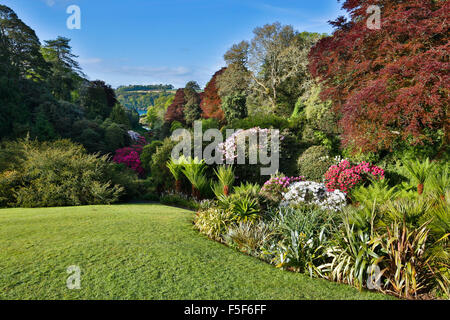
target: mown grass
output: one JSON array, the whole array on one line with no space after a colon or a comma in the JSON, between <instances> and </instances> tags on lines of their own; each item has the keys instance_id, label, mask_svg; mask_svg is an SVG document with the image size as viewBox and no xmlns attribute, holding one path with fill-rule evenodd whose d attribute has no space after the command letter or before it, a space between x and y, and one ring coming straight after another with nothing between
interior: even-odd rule
<instances>
[{"instance_id":1,"label":"mown grass","mask_svg":"<svg viewBox=\"0 0 450 320\"><path fill-rule=\"evenodd\" d=\"M193 213L185 210L153 204L136 204L132 205L96 206L65 208L21 209L0 209L0 299L289 299L390 299L384 295L367 292L360 292L351 287L276 269L272 266L205 238L194 230L191 223ZM67 266L78 265L82 269L80 290L69 290L66 286Z\"/></svg>"}]
</instances>

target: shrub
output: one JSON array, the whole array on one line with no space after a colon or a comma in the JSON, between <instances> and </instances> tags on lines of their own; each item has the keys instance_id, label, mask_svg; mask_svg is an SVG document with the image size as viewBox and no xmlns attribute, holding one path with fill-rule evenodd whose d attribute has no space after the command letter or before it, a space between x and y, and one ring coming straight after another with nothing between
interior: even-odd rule
<instances>
[{"instance_id":1,"label":"shrub","mask_svg":"<svg viewBox=\"0 0 450 320\"><path fill-rule=\"evenodd\" d=\"M225 142L219 144L218 151L223 157L224 162L234 165L235 173L240 182L246 181L256 183L261 181L265 178L261 174L260 170L263 166L260 164L259 157L259 150L264 147L267 147L267 151L271 149L272 138L269 129L262 129L257 127L245 130L238 130L232 135L225 140ZM236 164L238 156L237 147L238 142L241 139L245 139L245 165L240 164ZM267 138L267 146L264 146L258 138L257 145L248 143L247 142L249 136L256 138L262 134L266 134ZM251 157L252 155L258 164L249 165ZM280 139L284 138L280 134Z\"/></svg>"},{"instance_id":2,"label":"shrub","mask_svg":"<svg viewBox=\"0 0 450 320\"><path fill-rule=\"evenodd\" d=\"M261 189L260 193L265 199L271 203L275 204L279 204L283 199L283 194L287 192L290 185L294 182L302 181L305 177L286 177L283 175L277 175L273 176L267 181L266 181Z\"/></svg>"},{"instance_id":3,"label":"shrub","mask_svg":"<svg viewBox=\"0 0 450 320\"><path fill-rule=\"evenodd\" d=\"M326 211L315 209L303 209L283 208L277 210L272 223L274 232L278 235L265 251L265 253L277 267L291 270L299 272L308 272L310 276L317 275L323 275L318 267L325 262L325 253L328 241L339 222L338 217Z\"/></svg>"},{"instance_id":4,"label":"shrub","mask_svg":"<svg viewBox=\"0 0 450 320\"><path fill-rule=\"evenodd\" d=\"M207 236L212 239L218 241L223 241L223 236L227 231L228 227L231 223L230 212L217 208L208 208L210 209L198 211L194 219L194 225L199 231Z\"/></svg>"},{"instance_id":5,"label":"shrub","mask_svg":"<svg viewBox=\"0 0 450 320\"><path fill-rule=\"evenodd\" d=\"M326 254L330 262L324 264L318 267L327 279L338 282L346 283L357 287L361 290L365 285L366 281L372 274L373 269L369 269L379 257L379 245L373 243L374 237L374 227L371 221L369 230L360 230L350 223L348 217L344 213L343 218L343 225L334 236L327 249Z\"/></svg>"},{"instance_id":6,"label":"shrub","mask_svg":"<svg viewBox=\"0 0 450 320\"><path fill-rule=\"evenodd\" d=\"M147 174L150 174L152 156L156 151L157 147L162 146L163 142L158 140L154 140L156 141L153 141L149 144L145 146L144 147L141 154L140 153L141 164Z\"/></svg>"},{"instance_id":7,"label":"shrub","mask_svg":"<svg viewBox=\"0 0 450 320\"><path fill-rule=\"evenodd\" d=\"M254 222L261 217L261 207L259 201L259 193L260 189L259 186L251 184L242 185L234 188L234 193L229 196L221 195L218 198L218 206L222 209L231 213L231 219L239 223L242 222Z\"/></svg>"},{"instance_id":8,"label":"shrub","mask_svg":"<svg viewBox=\"0 0 450 320\"><path fill-rule=\"evenodd\" d=\"M111 165L107 160L106 156L88 155L82 147L67 140L38 144L25 141L19 143L26 152L23 162L13 175L15 176L14 181L15 186L10 192L9 200L14 199L11 205L25 207L41 207L84 205L93 204L108 204L118 201L120 196L124 194L124 187L113 183L109 180Z\"/></svg>"},{"instance_id":9,"label":"shrub","mask_svg":"<svg viewBox=\"0 0 450 320\"><path fill-rule=\"evenodd\" d=\"M227 244L233 247L235 247L239 250L248 254L258 257L263 258L262 249L265 244L270 241L273 236L274 231L271 226L262 221L254 224L248 223L241 223L232 225L228 228L228 232L223 236Z\"/></svg>"},{"instance_id":10,"label":"shrub","mask_svg":"<svg viewBox=\"0 0 450 320\"><path fill-rule=\"evenodd\" d=\"M242 183L238 186L235 186L233 190L233 196L236 197L243 197L248 196L257 199L259 195L261 189L259 185L250 183L246 182L248 183Z\"/></svg>"},{"instance_id":11,"label":"shrub","mask_svg":"<svg viewBox=\"0 0 450 320\"><path fill-rule=\"evenodd\" d=\"M171 174L169 170L166 165L167 161L170 159L173 147L177 144L169 138L166 138L161 146L157 147L156 152L153 154L151 164L151 173L155 183L159 189L169 189L174 183L169 179L167 179Z\"/></svg>"},{"instance_id":12,"label":"shrub","mask_svg":"<svg viewBox=\"0 0 450 320\"><path fill-rule=\"evenodd\" d=\"M15 189L20 186L21 180L21 175L18 171L12 170L14 171L4 171L0 173L0 207L13 206L15 201Z\"/></svg>"},{"instance_id":13,"label":"shrub","mask_svg":"<svg viewBox=\"0 0 450 320\"><path fill-rule=\"evenodd\" d=\"M321 182L323 181L324 175L328 169L334 162L330 157L328 149L322 146L313 146L309 148L299 157L297 162L298 172L307 179L314 181Z\"/></svg>"},{"instance_id":14,"label":"shrub","mask_svg":"<svg viewBox=\"0 0 450 320\"><path fill-rule=\"evenodd\" d=\"M113 160L115 163L122 164L136 172L138 175L143 176L144 172L140 158L139 151L142 150L140 146L134 147L127 147L116 150Z\"/></svg>"},{"instance_id":15,"label":"shrub","mask_svg":"<svg viewBox=\"0 0 450 320\"><path fill-rule=\"evenodd\" d=\"M241 119L235 119L225 128L240 129L246 130L257 127L264 129L276 128L282 131L289 128L290 124L286 118L282 117L272 114L268 115L258 115Z\"/></svg>"},{"instance_id":16,"label":"shrub","mask_svg":"<svg viewBox=\"0 0 450 320\"><path fill-rule=\"evenodd\" d=\"M386 232L374 240L374 245L380 245L384 254L381 258L376 261L376 264L381 266L383 271L383 275L386 279L386 282L384 291L393 293L403 298L410 298L415 297L422 292L426 292L430 283L430 278L434 275L429 269L429 256L426 249L429 230L426 223L418 228L410 229L401 222L396 222L386 227Z\"/></svg>"},{"instance_id":17,"label":"shrub","mask_svg":"<svg viewBox=\"0 0 450 320\"><path fill-rule=\"evenodd\" d=\"M325 185L310 181L301 181L293 184L289 187L287 192L283 194L284 200L281 205L284 206L308 206L313 205L325 210L337 211L342 209L346 204L346 198L345 194L338 190L335 190L331 192L326 189Z\"/></svg>"},{"instance_id":18,"label":"shrub","mask_svg":"<svg viewBox=\"0 0 450 320\"><path fill-rule=\"evenodd\" d=\"M366 162L362 162L357 165L351 165L348 160L343 160L337 165L332 165L325 174L325 182L326 186L329 191L339 190L347 194L354 188L359 185L367 183L372 179L384 179L384 170L376 166L370 164Z\"/></svg>"},{"instance_id":19,"label":"shrub","mask_svg":"<svg viewBox=\"0 0 450 320\"><path fill-rule=\"evenodd\" d=\"M105 121L103 125L105 132L105 144L107 147L107 152L113 152L118 149L119 149L131 144L131 139L126 128L115 123Z\"/></svg>"}]
</instances>

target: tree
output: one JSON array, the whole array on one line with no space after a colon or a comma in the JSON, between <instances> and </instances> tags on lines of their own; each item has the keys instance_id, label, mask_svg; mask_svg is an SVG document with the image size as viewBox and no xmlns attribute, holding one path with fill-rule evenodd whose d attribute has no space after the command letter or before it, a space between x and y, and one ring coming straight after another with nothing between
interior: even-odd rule
<instances>
[{"instance_id":1,"label":"tree","mask_svg":"<svg viewBox=\"0 0 450 320\"><path fill-rule=\"evenodd\" d=\"M217 76L216 85L218 89L218 93L221 99L225 99L223 98L234 94L246 94L249 90L250 80L250 76L249 72L244 65L240 64L241 63L230 62L225 70L221 74Z\"/></svg>"},{"instance_id":2,"label":"tree","mask_svg":"<svg viewBox=\"0 0 450 320\"><path fill-rule=\"evenodd\" d=\"M97 117L103 119L107 118L110 114L114 106L118 103L114 91L109 84L108 86L104 81L98 80L94 81L85 83L82 89L81 96L81 104L85 111L88 118L93 119Z\"/></svg>"},{"instance_id":3,"label":"tree","mask_svg":"<svg viewBox=\"0 0 450 320\"><path fill-rule=\"evenodd\" d=\"M283 114L291 114L294 107L295 102L302 92L302 83L309 79L307 56L311 47L322 35L317 34L299 33L290 26L282 26L279 22L254 29L254 36L250 43L245 41L233 46L224 56L228 65L234 65L234 70L243 73L248 72L250 79L250 90L267 100L273 111L277 111ZM282 107L278 108L279 103Z\"/></svg>"},{"instance_id":4,"label":"tree","mask_svg":"<svg viewBox=\"0 0 450 320\"><path fill-rule=\"evenodd\" d=\"M219 95L217 81L218 77L222 75L225 72L226 68L222 68L222 69L216 72L206 86L204 92L202 100L200 106L203 112L202 117L206 119L213 118L219 120L223 120L224 116L223 109L222 111L221 105L222 101Z\"/></svg>"},{"instance_id":5,"label":"tree","mask_svg":"<svg viewBox=\"0 0 450 320\"><path fill-rule=\"evenodd\" d=\"M12 66L17 69L21 77L29 77L34 80L41 80L45 79L49 71L49 66L45 61L40 51L41 45L39 40L34 31L17 17L13 10L6 6L0 4L0 32L2 35L2 45L6 46Z\"/></svg>"},{"instance_id":6,"label":"tree","mask_svg":"<svg viewBox=\"0 0 450 320\"><path fill-rule=\"evenodd\" d=\"M247 117L248 114L246 104L246 97L244 94L236 93L225 97L223 101L222 108L226 119L230 124L233 119L241 119Z\"/></svg>"},{"instance_id":7,"label":"tree","mask_svg":"<svg viewBox=\"0 0 450 320\"><path fill-rule=\"evenodd\" d=\"M192 125L194 121L201 118L202 110L200 107L201 98L198 92L201 89L197 82L193 81L189 81L186 85L184 92L186 103L184 107L184 115L185 121L188 125Z\"/></svg>"},{"instance_id":8,"label":"tree","mask_svg":"<svg viewBox=\"0 0 450 320\"><path fill-rule=\"evenodd\" d=\"M342 17L331 23L336 29L332 36L321 40L310 52L310 69L313 76L320 79L324 88L321 98L332 100L335 111L341 118L343 145L354 152L364 152L396 149L405 146L428 143L436 147L442 146L442 152L450 143L448 106L450 81L448 76L449 28L447 21L450 8L450 1L413 0L407 1L369 0L346 0L343 5L351 17L350 22ZM367 8L372 5L379 5L382 9L382 24L380 30L372 30L367 27Z\"/></svg>"},{"instance_id":9,"label":"tree","mask_svg":"<svg viewBox=\"0 0 450 320\"><path fill-rule=\"evenodd\" d=\"M79 57L72 53L72 49L70 45L70 39L62 37L59 37L55 40L49 40L45 41L45 45L42 49L42 53L45 59L51 66L51 74L49 82L52 89L52 92L56 98L68 101L71 99L71 91L75 90L81 82L84 76L78 63L75 59Z\"/></svg>"},{"instance_id":10,"label":"tree","mask_svg":"<svg viewBox=\"0 0 450 320\"><path fill-rule=\"evenodd\" d=\"M111 121L120 125L124 125L126 128L130 128L130 121L128 116L123 106L117 103L113 108L109 117Z\"/></svg>"},{"instance_id":11,"label":"tree","mask_svg":"<svg viewBox=\"0 0 450 320\"><path fill-rule=\"evenodd\" d=\"M171 105L168 107L166 112L164 118L166 122L170 123L174 121L178 121L184 123L185 123L184 112L184 107L186 103L184 89L178 89L176 92L175 97Z\"/></svg>"}]
</instances>

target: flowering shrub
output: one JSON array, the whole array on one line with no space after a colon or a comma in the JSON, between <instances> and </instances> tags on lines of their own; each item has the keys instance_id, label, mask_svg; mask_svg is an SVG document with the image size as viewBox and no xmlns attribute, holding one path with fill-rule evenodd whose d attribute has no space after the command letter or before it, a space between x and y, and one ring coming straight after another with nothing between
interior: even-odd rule
<instances>
[{"instance_id":1,"label":"flowering shrub","mask_svg":"<svg viewBox=\"0 0 450 320\"><path fill-rule=\"evenodd\" d=\"M129 129L128 134L133 142L137 145L141 146L145 146L147 143L146 139L143 136L136 132Z\"/></svg>"},{"instance_id":2,"label":"flowering shrub","mask_svg":"<svg viewBox=\"0 0 450 320\"><path fill-rule=\"evenodd\" d=\"M384 170L376 166L370 164L366 162L362 162L357 165L351 165L348 160L343 160L337 165L331 166L325 174L325 183L328 191L332 191L339 190L347 194L350 191L356 186L367 182L369 177L377 179L384 179Z\"/></svg>"},{"instance_id":3,"label":"flowering shrub","mask_svg":"<svg viewBox=\"0 0 450 320\"><path fill-rule=\"evenodd\" d=\"M127 147L116 150L115 155L113 161L120 164L125 164L129 168L133 170L140 175L144 175L144 169L143 169L139 154L139 150L142 151L142 146L133 146L131 147Z\"/></svg>"},{"instance_id":4,"label":"flowering shrub","mask_svg":"<svg viewBox=\"0 0 450 320\"><path fill-rule=\"evenodd\" d=\"M269 180L265 182L260 192L262 196L271 201L278 202L282 201L284 192L285 194L288 190L288 188L292 183L301 181L305 178L301 176L299 177L292 177L276 176L272 176Z\"/></svg>"},{"instance_id":5,"label":"flowering shrub","mask_svg":"<svg viewBox=\"0 0 450 320\"><path fill-rule=\"evenodd\" d=\"M116 150L115 155L113 158L113 161L119 164L125 164L129 168L133 170L137 173L142 176L146 170L142 167L142 163L140 157L144 147L147 143L145 138L137 133L130 130L128 133L135 144L130 147L127 147Z\"/></svg>"},{"instance_id":6,"label":"flowering shrub","mask_svg":"<svg viewBox=\"0 0 450 320\"><path fill-rule=\"evenodd\" d=\"M250 152L256 152L260 149L267 148L270 144L271 140L270 129L262 129L257 127L246 130L238 130L229 137L227 138L225 142L219 144L218 151L223 154L224 160L231 163L235 161L238 157L237 152L237 143L241 137L254 135L258 137L258 142L257 146L250 145L247 149ZM261 141L261 136L266 135L268 139L265 141ZM256 147L256 150L249 148L251 147ZM280 140L283 140L283 136L280 136Z\"/></svg>"},{"instance_id":7,"label":"flowering shrub","mask_svg":"<svg viewBox=\"0 0 450 320\"><path fill-rule=\"evenodd\" d=\"M293 206L312 205L316 205L322 209L337 211L341 210L346 204L346 195L339 190L329 191L328 192L324 184L310 181L301 181L293 184L289 187L287 192L283 194L284 200L281 204L281 206Z\"/></svg>"}]
</instances>

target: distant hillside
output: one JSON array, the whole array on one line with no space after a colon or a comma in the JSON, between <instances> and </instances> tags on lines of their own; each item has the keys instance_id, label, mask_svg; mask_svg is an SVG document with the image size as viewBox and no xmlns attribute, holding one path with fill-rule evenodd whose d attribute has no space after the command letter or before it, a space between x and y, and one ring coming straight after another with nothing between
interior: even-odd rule
<instances>
[{"instance_id":1,"label":"distant hillside","mask_svg":"<svg viewBox=\"0 0 450 320\"><path fill-rule=\"evenodd\" d=\"M122 92L139 91L168 91L173 90L175 89L173 85L167 85L160 84L156 85L136 85L122 86L118 87L116 91Z\"/></svg>"},{"instance_id":2,"label":"distant hillside","mask_svg":"<svg viewBox=\"0 0 450 320\"><path fill-rule=\"evenodd\" d=\"M175 94L175 90L174 86L170 85L164 85L160 84L158 85L139 85L121 86L116 89L116 95L119 102L124 106L131 109L136 109L142 111L146 111L148 107L152 107L161 102L161 100L165 101Z\"/></svg>"}]
</instances>

